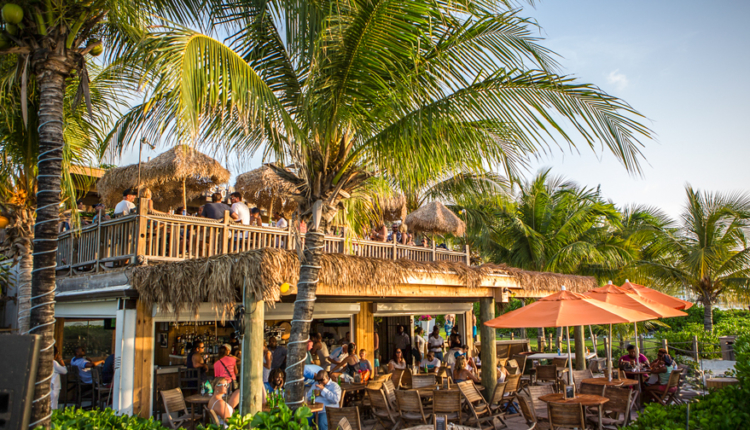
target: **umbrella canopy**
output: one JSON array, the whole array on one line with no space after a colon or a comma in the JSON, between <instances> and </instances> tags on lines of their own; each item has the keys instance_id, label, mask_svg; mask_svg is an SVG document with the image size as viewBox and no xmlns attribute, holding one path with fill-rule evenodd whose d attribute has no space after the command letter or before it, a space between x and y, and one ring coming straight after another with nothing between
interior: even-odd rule
<instances>
[{"instance_id":1,"label":"umbrella canopy","mask_svg":"<svg viewBox=\"0 0 750 430\"><path fill-rule=\"evenodd\" d=\"M665 294L653 289L638 284L632 283L626 280L626 281L620 288L627 293L629 293L644 297L650 300L675 309L686 310L693 306L693 303Z\"/></svg>"},{"instance_id":2,"label":"umbrella canopy","mask_svg":"<svg viewBox=\"0 0 750 430\"><path fill-rule=\"evenodd\" d=\"M385 222L403 221L407 215L407 208L406 199L403 194L384 195L380 194L373 198L372 204L379 217Z\"/></svg>"},{"instance_id":3,"label":"umbrella canopy","mask_svg":"<svg viewBox=\"0 0 750 430\"><path fill-rule=\"evenodd\" d=\"M297 203L291 197L296 191L294 186L288 182L284 180L267 165L261 167L242 174L237 177L235 186L235 190L243 194L243 196L247 201L256 205L269 211L269 215L276 211L280 211L288 214L294 211L297 207Z\"/></svg>"},{"instance_id":4,"label":"umbrella canopy","mask_svg":"<svg viewBox=\"0 0 750 430\"><path fill-rule=\"evenodd\" d=\"M452 234L455 236L461 236L465 233L466 227L464 222L454 213L447 208L440 202L435 201L427 204L421 207L407 216L405 221L410 231L432 234Z\"/></svg>"},{"instance_id":5,"label":"umbrella canopy","mask_svg":"<svg viewBox=\"0 0 750 430\"><path fill-rule=\"evenodd\" d=\"M584 294L585 295L600 301L619 306L635 310L650 315L654 318L664 318L671 317L686 316L687 314L683 312L636 294L630 293L612 284L609 284L590 291Z\"/></svg>"},{"instance_id":6,"label":"umbrella canopy","mask_svg":"<svg viewBox=\"0 0 750 430\"><path fill-rule=\"evenodd\" d=\"M214 159L186 145L179 145L161 154L150 161L141 163L140 187L150 189L153 195L154 208L163 210L183 205L187 200L191 200L212 187L229 181L230 172ZM122 198L122 192L129 188L138 188L138 164L110 169L97 183L97 190L105 204L110 207L114 207Z\"/></svg>"},{"instance_id":7,"label":"umbrella canopy","mask_svg":"<svg viewBox=\"0 0 750 430\"><path fill-rule=\"evenodd\" d=\"M564 290L543 298L534 303L507 313L484 323L487 326L495 328L510 328L553 327L625 323L650 320L653 316L634 310L596 300L585 295Z\"/></svg>"}]
</instances>

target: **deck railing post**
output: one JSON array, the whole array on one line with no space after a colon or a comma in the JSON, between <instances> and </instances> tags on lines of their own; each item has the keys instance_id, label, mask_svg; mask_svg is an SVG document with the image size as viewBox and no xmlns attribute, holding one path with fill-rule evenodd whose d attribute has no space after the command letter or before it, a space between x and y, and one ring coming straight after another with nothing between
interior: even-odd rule
<instances>
[{"instance_id":1,"label":"deck railing post","mask_svg":"<svg viewBox=\"0 0 750 430\"><path fill-rule=\"evenodd\" d=\"M95 254L95 272L99 273L99 263L101 248L101 230L102 210L100 209L98 213L96 225L97 225L96 235Z\"/></svg>"},{"instance_id":2,"label":"deck railing post","mask_svg":"<svg viewBox=\"0 0 750 430\"><path fill-rule=\"evenodd\" d=\"M432 260L430 260L434 262L437 261L436 256L436 248L434 240L434 237L432 241L431 240L432 250Z\"/></svg>"},{"instance_id":3,"label":"deck railing post","mask_svg":"<svg viewBox=\"0 0 750 430\"><path fill-rule=\"evenodd\" d=\"M692 349L694 356L695 361L699 363L700 358L699 354L698 339L696 335L694 335L692 341Z\"/></svg>"},{"instance_id":4,"label":"deck railing post","mask_svg":"<svg viewBox=\"0 0 750 430\"><path fill-rule=\"evenodd\" d=\"M222 246L221 250L222 254L227 254L229 251L229 247L230 237L229 239L230 231L229 226L231 222L231 216L229 211L225 210L222 222L223 226L222 227Z\"/></svg>"},{"instance_id":5,"label":"deck railing post","mask_svg":"<svg viewBox=\"0 0 750 430\"><path fill-rule=\"evenodd\" d=\"M465 246L465 253L466 265L469 266L470 266L470 255L469 246L467 243Z\"/></svg>"},{"instance_id":6,"label":"deck railing post","mask_svg":"<svg viewBox=\"0 0 750 430\"><path fill-rule=\"evenodd\" d=\"M74 251L74 236L72 228L68 231L69 233L69 275L71 276L73 275Z\"/></svg>"},{"instance_id":7,"label":"deck railing post","mask_svg":"<svg viewBox=\"0 0 750 430\"><path fill-rule=\"evenodd\" d=\"M139 255L145 258L146 252L147 235L148 213L148 199L144 198L140 198L138 207L137 208L136 237L136 249L135 256L130 264L137 264Z\"/></svg>"},{"instance_id":8,"label":"deck railing post","mask_svg":"<svg viewBox=\"0 0 750 430\"><path fill-rule=\"evenodd\" d=\"M397 239L396 234L393 234L392 237L392 259L395 261L397 258Z\"/></svg>"}]
</instances>

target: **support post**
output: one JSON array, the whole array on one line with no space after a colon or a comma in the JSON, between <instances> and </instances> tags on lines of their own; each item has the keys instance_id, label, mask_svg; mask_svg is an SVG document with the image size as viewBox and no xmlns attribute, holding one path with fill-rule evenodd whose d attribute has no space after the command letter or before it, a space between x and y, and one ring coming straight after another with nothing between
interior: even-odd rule
<instances>
[{"instance_id":1,"label":"support post","mask_svg":"<svg viewBox=\"0 0 750 430\"><path fill-rule=\"evenodd\" d=\"M353 338L359 348L366 350L368 355L367 358L373 369L375 369L374 362L374 318L373 314L374 310L374 306L372 302L360 302L360 309L359 313L355 315L355 332Z\"/></svg>"},{"instance_id":2,"label":"support post","mask_svg":"<svg viewBox=\"0 0 750 430\"><path fill-rule=\"evenodd\" d=\"M575 366L576 370L586 370L586 358L584 330L583 326L575 326L574 329L575 353L576 355Z\"/></svg>"},{"instance_id":3,"label":"support post","mask_svg":"<svg viewBox=\"0 0 750 430\"><path fill-rule=\"evenodd\" d=\"M497 379L497 361L496 352L495 329L485 325L484 323L495 318L495 302L494 298L480 298L481 340L481 359L482 363L481 372L481 376L482 382L485 388L485 398L491 398L494 391Z\"/></svg>"},{"instance_id":4,"label":"support post","mask_svg":"<svg viewBox=\"0 0 750 430\"><path fill-rule=\"evenodd\" d=\"M669 352L668 347L668 343L667 339L662 339L661 343L661 347L667 351L667 353Z\"/></svg>"},{"instance_id":5,"label":"support post","mask_svg":"<svg viewBox=\"0 0 750 430\"><path fill-rule=\"evenodd\" d=\"M639 348L642 354L643 353L645 356L645 341L642 333L639 336Z\"/></svg>"},{"instance_id":6,"label":"support post","mask_svg":"<svg viewBox=\"0 0 750 430\"><path fill-rule=\"evenodd\" d=\"M551 332L549 335L549 339L548 344L550 352L552 350L553 340L553 335Z\"/></svg>"},{"instance_id":7,"label":"support post","mask_svg":"<svg viewBox=\"0 0 750 430\"><path fill-rule=\"evenodd\" d=\"M150 416L151 402L151 391L153 368L152 358L153 356L153 339L154 335L153 324L152 308L145 305L144 301L138 300L136 308L135 358L133 402L133 415L139 416L146 419Z\"/></svg>"},{"instance_id":8,"label":"support post","mask_svg":"<svg viewBox=\"0 0 750 430\"><path fill-rule=\"evenodd\" d=\"M147 223L148 207L148 199L144 198L140 198L137 208L138 217L136 226L137 230L136 243L136 251L134 260L131 264L137 264L139 256L145 256L146 252Z\"/></svg>"},{"instance_id":9,"label":"support post","mask_svg":"<svg viewBox=\"0 0 750 430\"><path fill-rule=\"evenodd\" d=\"M466 265L469 266L471 265L469 245L465 245L466 261Z\"/></svg>"},{"instance_id":10,"label":"support post","mask_svg":"<svg viewBox=\"0 0 750 430\"><path fill-rule=\"evenodd\" d=\"M231 222L231 216L229 211L225 210L222 223L223 223L222 228L222 238L221 251L223 255L228 254L229 252L229 245L230 239L229 235L230 231L229 226Z\"/></svg>"},{"instance_id":11,"label":"support post","mask_svg":"<svg viewBox=\"0 0 750 430\"><path fill-rule=\"evenodd\" d=\"M692 341L692 351L696 362L699 362L700 359L698 347L698 339L696 335L694 335Z\"/></svg>"},{"instance_id":12,"label":"support post","mask_svg":"<svg viewBox=\"0 0 750 430\"><path fill-rule=\"evenodd\" d=\"M242 360L241 415L254 414L262 410L263 388L263 377L262 373L264 322L265 304L263 300L258 300L251 288L245 288L243 301L245 306L244 329Z\"/></svg>"},{"instance_id":13,"label":"support post","mask_svg":"<svg viewBox=\"0 0 750 430\"><path fill-rule=\"evenodd\" d=\"M55 343L61 355L63 350L64 328L65 318L56 318L54 332L54 337Z\"/></svg>"},{"instance_id":14,"label":"support post","mask_svg":"<svg viewBox=\"0 0 750 430\"><path fill-rule=\"evenodd\" d=\"M465 337L465 343L468 347L470 352L470 356L474 356L474 347L473 326L473 318L474 314L473 309L464 313L464 317Z\"/></svg>"},{"instance_id":15,"label":"support post","mask_svg":"<svg viewBox=\"0 0 750 430\"><path fill-rule=\"evenodd\" d=\"M136 333L136 306L134 300L120 299L118 303L118 308L116 316L115 371L113 387L113 409L120 414L133 415L134 380Z\"/></svg>"}]
</instances>

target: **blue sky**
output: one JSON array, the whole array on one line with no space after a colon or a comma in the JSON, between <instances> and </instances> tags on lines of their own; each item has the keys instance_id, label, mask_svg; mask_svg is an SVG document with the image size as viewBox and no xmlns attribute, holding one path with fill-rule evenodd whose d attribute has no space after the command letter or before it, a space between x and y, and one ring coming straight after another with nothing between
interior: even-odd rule
<instances>
[{"instance_id":1,"label":"blue sky","mask_svg":"<svg viewBox=\"0 0 750 430\"><path fill-rule=\"evenodd\" d=\"M750 2L737 0L697 1L658 1L546 0L525 8L521 15L535 18L542 28L543 44L561 55L562 73L574 75L584 82L592 83L625 100L647 117L646 123L656 134L656 140L645 141L642 176L631 175L608 153L579 146L580 153L556 150L532 164L530 175L542 167L551 167L553 172L587 186L601 185L604 196L620 205L636 203L660 207L674 218L678 216L684 203L684 187L686 183L707 191L738 192L746 190L750 172L746 165L750 157L750 132L744 128L750 113L750 27L746 22L750 14ZM121 164L137 162L137 150L125 155ZM242 171L258 167L261 160L257 155ZM241 173L235 166L230 166L234 174ZM144 158L155 153L144 150Z\"/></svg>"}]
</instances>

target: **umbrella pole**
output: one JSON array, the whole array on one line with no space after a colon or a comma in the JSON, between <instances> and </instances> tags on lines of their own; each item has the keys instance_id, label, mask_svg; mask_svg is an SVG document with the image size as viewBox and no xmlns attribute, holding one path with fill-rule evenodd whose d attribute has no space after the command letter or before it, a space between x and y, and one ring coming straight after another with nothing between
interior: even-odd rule
<instances>
[{"instance_id":1,"label":"umbrella pole","mask_svg":"<svg viewBox=\"0 0 750 430\"><path fill-rule=\"evenodd\" d=\"M636 359L635 367L636 369L640 369L640 355L638 338L637 323L634 323L635 339Z\"/></svg>"},{"instance_id":2,"label":"umbrella pole","mask_svg":"<svg viewBox=\"0 0 750 430\"><path fill-rule=\"evenodd\" d=\"M574 385L572 372L573 372L572 366L571 353L570 339L569 334L569 327L566 326L565 331L566 329L567 347L568 360L569 374L569 385Z\"/></svg>"},{"instance_id":3,"label":"umbrella pole","mask_svg":"<svg viewBox=\"0 0 750 430\"><path fill-rule=\"evenodd\" d=\"M607 352L607 361L608 377L608 381L612 382L612 328L612 324L610 324L609 327L609 334Z\"/></svg>"},{"instance_id":4,"label":"umbrella pole","mask_svg":"<svg viewBox=\"0 0 750 430\"><path fill-rule=\"evenodd\" d=\"M182 199L183 213L179 214L180 215L186 215L187 213L186 189L186 177L182 182Z\"/></svg>"}]
</instances>

